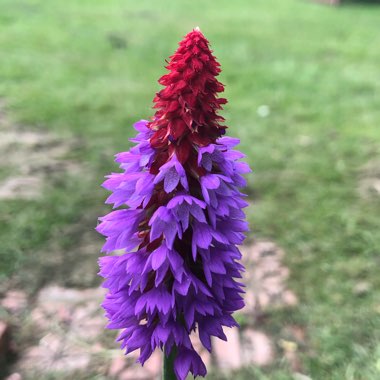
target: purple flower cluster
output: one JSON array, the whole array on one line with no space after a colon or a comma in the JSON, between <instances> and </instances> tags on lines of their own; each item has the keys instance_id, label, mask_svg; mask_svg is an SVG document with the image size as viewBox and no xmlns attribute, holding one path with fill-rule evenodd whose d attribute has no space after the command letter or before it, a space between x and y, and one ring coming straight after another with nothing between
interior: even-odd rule
<instances>
[{"instance_id":1,"label":"purple flower cluster","mask_svg":"<svg viewBox=\"0 0 380 380\"><path fill-rule=\"evenodd\" d=\"M164 349L166 356L176 347L175 372L178 379L185 379L189 371L196 375L206 375L206 367L192 345L190 335L197 332L204 347L211 352L211 335L226 340L222 326L232 327L238 325L231 314L244 306L242 284L235 279L241 278L242 265L237 262L242 256L236 246L242 243L248 228L242 208L248 206L238 188L247 184L242 175L250 171L247 164L239 161L244 155L232 149L240 141L229 137L220 137L215 143L198 149L196 167L204 171L204 175L199 176L189 168L185 169L174 153L155 175L150 172L155 158L155 151L148 142L153 132L146 121L140 121L134 125L140 134L132 140L138 144L128 152L117 154L116 159L123 172L109 175L103 186L113 193L106 201L116 207L128 205L127 209L116 210L101 218L97 230L107 238L103 250L108 253L122 250L123 254L100 258L101 274L105 279L104 285L109 291L103 303L109 323L108 328L123 330L118 339L126 353L140 349L139 361L143 364L157 347Z\"/></svg>"}]
</instances>

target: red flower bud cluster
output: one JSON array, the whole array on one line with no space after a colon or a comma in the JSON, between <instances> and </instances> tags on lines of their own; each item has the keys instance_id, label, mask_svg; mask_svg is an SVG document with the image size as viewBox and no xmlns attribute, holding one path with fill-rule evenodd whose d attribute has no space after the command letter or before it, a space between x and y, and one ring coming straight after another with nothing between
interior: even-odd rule
<instances>
[{"instance_id":1,"label":"red flower bud cluster","mask_svg":"<svg viewBox=\"0 0 380 380\"><path fill-rule=\"evenodd\" d=\"M198 28L185 36L166 67L170 72L159 79L159 83L165 86L154 98L154 106L157 110L154 116L153 121L149 123L149 128L155 131L150 140L152 147L156 149L157 155L150 172L156 174L160 166L164 163L175 153L182 165L187 164L196 169L197 147L208 145L225 133L226 126L219 124L225 120L216 113L228 100L216 97L218 93L224 91L224 86L215 78L220 72L220 65L216 60L211 51L207 40Z\"/></svg>"}]
</instances>

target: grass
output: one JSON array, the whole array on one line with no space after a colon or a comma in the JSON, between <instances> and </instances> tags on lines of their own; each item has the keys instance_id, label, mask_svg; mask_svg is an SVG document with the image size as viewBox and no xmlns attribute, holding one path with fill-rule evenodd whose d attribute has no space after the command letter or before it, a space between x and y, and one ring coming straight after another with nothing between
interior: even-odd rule
<instances>
[{"instance_id":1,"label":"grass","mask_svg":"<svg viewBox=\"0 0 380 380\"><path fill-rule=\"evenodd\" d=\"M361 197L357 190L362 167L372 160L380 160L380 50L379 7L356 3L334 8L299 0L171 1L82 1L0 0L0 97L6 100L8 111L13 120L36 129L52 130L63 138L69 135L83 139L84 144L75 156L84 163L90 175L84 178L65 177L58 186L48 187L41 201L0 201L0 277L5 280L11 277L28 287L22 279L33 266L47 270L43 252L55 246L68 251L75 249L78 235L66 233L74 223L79 232L91 230L96 223L96 216L104 212L103 202L105 195L98 187L104 174L114 169L112 153L127 149L133 121L151 116L151 99L159 87L156 81L163 72L164 61L174 50L179 39L194 26L199 25L209 39L224 70L220 80L226 84L226 95L230 102L224 113L230 127L229 133L242 139L241 149L246 153L255 173L250 182L249 192L257 202L249 217L254 237L271 238L287 250L286 260L292 271L290 284L302 300L295 317L305 323L312 353L303 356L305 371L312 379L372 380L380 378L380 313L378 272L380 239L379 227L380 197ZM236 379L292 379L282 362L266 370L248 369L236 375ZM370 289L360 296L354 292L356 284L365 281ZM260 105L268 105L271 113L264 119L257 114ZM294 317L281 314L272 316L281 324Z\"/></svg>"}]
</instances>

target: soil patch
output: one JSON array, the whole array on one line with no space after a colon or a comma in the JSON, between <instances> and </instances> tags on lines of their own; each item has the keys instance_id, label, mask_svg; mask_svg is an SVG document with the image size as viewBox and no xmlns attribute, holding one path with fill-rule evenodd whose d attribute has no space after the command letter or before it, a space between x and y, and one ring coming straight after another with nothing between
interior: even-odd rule
<instances>
[{"instance_id":1,"label":"soil patch","mask_svg":"<svg viewBox=\"0 0 380 380\"><path fill-rule=\"evenodd\" d=\"M9 175L1 179L0 184L0 199L34 199L39 197L43 194L44 183L50 182L64 174L77 174L81 173L82 166L77 162L67 158L74 149L78 149L81 145L81 141L71 138L63 138L45 131L37 131L11 122L6 112L4 102L0 102L0 171L5 171Z\"/></svg>"}]
</instances>

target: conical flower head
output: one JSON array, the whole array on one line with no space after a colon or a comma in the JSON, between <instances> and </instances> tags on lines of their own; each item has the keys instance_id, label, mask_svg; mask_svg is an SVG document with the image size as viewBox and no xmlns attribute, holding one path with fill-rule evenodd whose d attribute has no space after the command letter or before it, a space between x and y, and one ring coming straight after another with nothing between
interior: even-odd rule
<instances>
[{"instance_id":1,"label":"conical flower head","mask_svg":"<svg viewBox=\"0 0 380 380\"><path fill-rule=\"evenodd\" d=\"M205 146L213 142L224 133L226 127L219 124L225 119L216 113L226 101L226 99L216 97L218 93L223 91L224 87L216 78L220 71L220 66L210 50L208 41L199 30L193 30L180 43L178 49L172 57L167 67L170 72L159 79L159 83L165 86L156 96L154 100L157 111L154 117L154 121L149 124L150 128L155 131L151 139L152 146L168 154L176 153L181 164L186 163L192 152L194 155L194 146Z\"/></svg>"},{"instance_id":2,"label":"conical flower head","mask_svg":"<svg viewBox=\"0 0 380 380\"><path fill-rule=\"evenodd\" d=\"M138 134L132 141L137 144L128 152L119 153L116 158L123 172L109 175L103 186L112 192L107 201L117 209L101 218L97 230L107 238L102 251L109 253L122 249L123 254L100 258L101 274L105 279L104 286L109 289L103 305L109 320L109 328L123 330L118 338L127 353L140 348L139 361L143 364L157 347L167 355L176 348L175 371L178 379L184 380L188 373L205 376L206 368L192 343L192 336L197 334L204 347L211 351L211 335L226 340L223 327L238 326L231 313L243 307L241 276L242 266L238 261L241 255L237 246L243 242L247 224L242 209L247 205L238 189L246 184L242 175L250 171L248 165L239 161L244 155L232 148L240 141L223 135L226 127L219 124L224 120L216 114L226 100L216 97L224 88L216 79L220 70L204 36L199 30L194 30L185 37L168 65L169 73L159 80L166 87L155 96L156 113L151 122L143 120L135 124Z\"/></svg>"}]
</instances>

